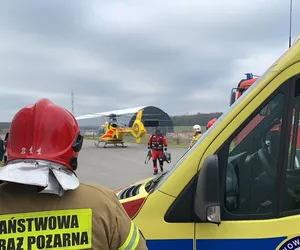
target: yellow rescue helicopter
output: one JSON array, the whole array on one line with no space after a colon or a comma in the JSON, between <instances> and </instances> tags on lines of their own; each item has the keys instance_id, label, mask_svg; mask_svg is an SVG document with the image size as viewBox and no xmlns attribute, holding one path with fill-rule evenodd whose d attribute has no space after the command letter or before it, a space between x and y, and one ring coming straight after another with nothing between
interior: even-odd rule
<instances>
[{"instance_id":1,"label":"yellow rescue helicopter","mask_svg":"<svg viewBox=\"0 0 300 250\"><path fill-rule=\"evenodd\" d=\"M131 128L121 125L121 123L118 123L117 118L120 115L112 114L108 115L109 119L110 120L103 125L100 126L104 129L101 131L100 129L97 140L95 142L95 146L99 147L99 145L103 142L104 144L103 146L105 149L107 144L113 144L117 147L119 143L123 146L121 147L126 147L124 144L124 137L126 134L130 134L134 137L136 138L136 143L140 143L141 138L145 135L147 131L142 122L142 117L143 109L140 109L137 113L136 118Z\"/></svg>"}]
</instances>

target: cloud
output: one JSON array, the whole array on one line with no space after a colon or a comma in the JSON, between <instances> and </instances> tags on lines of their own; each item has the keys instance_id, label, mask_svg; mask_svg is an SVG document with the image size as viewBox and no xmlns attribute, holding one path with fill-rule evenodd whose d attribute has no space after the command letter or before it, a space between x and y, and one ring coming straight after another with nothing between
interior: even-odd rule
<instances>
[{"instance_id":1,"label":"cloud","mask_svg":"<svg viewBox=\"0 0 300 250\"><path fill-rule=\"evenodd\" d=\"M202 112L225 111L228 107L231 88L235 87L246 71L260 75L288 48L289 3L278 0L269 1L259 0L247 1L229 0L225 1L217 0L203 2L195 0L178 1L164 0L143 1L131 0L125 2L120 0L104 1L42 1L34 0L20 1L5 1L0 8L0 72L2 113L0 121L11 120L16 111L26 105L44 97L48 98L70 110L71 106L71 91L74 90L75 110L76 115L98 112L144 105L156 105L172 115L190 112ZM300 9L300 5L294 2L293 31L293 39L299 29L300 17L295 15Z\"/></svg>"}]
</instances>

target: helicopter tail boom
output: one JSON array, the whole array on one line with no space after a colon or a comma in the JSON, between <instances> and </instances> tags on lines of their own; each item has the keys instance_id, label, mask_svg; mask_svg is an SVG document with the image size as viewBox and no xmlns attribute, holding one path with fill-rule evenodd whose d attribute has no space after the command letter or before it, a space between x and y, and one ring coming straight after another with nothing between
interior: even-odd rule
<instances>
[{"instance_id":1,"label":"helicopter tail boom","mask_svg":"<svg viewBox=\"0 0 300 250\"><path fill-rule=\"evenodd\" d=\"M144 128L144 124L142 122L142 117L143 109L140 109L137 113L136 118L133 124L131 132L132 136L136 138L136 143L140 143L141 137L143 137L146 133L147 132L145 126Z\"/></svg>"}]
</instances>

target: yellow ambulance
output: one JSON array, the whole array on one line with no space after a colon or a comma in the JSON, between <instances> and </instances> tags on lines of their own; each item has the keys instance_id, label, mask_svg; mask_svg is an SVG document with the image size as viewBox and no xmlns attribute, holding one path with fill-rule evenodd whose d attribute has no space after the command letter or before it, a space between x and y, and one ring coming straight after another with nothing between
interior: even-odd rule
<instances>
[{"instance_id":1,"label":"yellow ambulance","mask_svg":"<svg viewBox=\"0 0 300 250\"><path fill-rule=\"evenodd\" d=\"M300 154L297 144L299 139L300 89L300 39L297 39L291 48L283 55L222 115L208 132L167 172L154 178L153 177L115 191L128 214L134 220L147 242L149 250L171 250L238 249L287 250L300 249Z\"/></svg>"}]
</instances>

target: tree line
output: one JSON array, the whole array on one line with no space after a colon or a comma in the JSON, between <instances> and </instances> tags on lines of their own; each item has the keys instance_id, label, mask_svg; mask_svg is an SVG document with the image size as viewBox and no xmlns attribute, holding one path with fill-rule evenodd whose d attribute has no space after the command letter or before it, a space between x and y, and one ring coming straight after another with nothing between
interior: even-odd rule
<instances>
[{"instance_id":1,"label":"tree line","mask_svg":"<svg viewBox=\"0 0 300 250\"><path fill-rule=\"evenodd\" d=\"M191 115L185 115L171 116L171 118L173 122L173 126L194 126L192 125L198 124L202 126L206 126L207 122L214 118L219 118L222 114L222 112L215 112L213 113L199 113ZM0 129L8 129L10 126L10 122L0 122Z\"/></svg>"},{"instance_id":2,"label":"tree line","mask_svg":"<svg viewBox=\"0 0 300 250\"><path fill-rule=\"evenodd\" d=\"M174 126L192 126L196 124L198 124L202 126L205 126L208 122L214 118L219 118L222 114L222 112L216 112L214 113L199 113L191 115L187 115L173 116L171 117Z\"/></svg>"}]
</instances>

